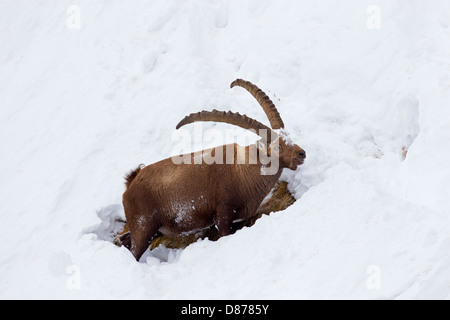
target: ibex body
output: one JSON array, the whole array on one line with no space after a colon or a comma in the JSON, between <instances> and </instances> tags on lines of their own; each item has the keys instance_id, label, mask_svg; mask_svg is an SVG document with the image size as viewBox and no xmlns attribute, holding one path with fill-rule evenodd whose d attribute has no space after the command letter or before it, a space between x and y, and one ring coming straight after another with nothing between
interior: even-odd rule
<instances>
[{"instance_id":1,"label":"ibex body","mask_svg":"<svg viewBox=\"0 0 450 320\"><path fill-rule=\"evenodd\" d=\"M233 221L251 218L267 195L277 182L284 167L294 170L304 162L305 152L299 146L286 142L284 138L257 121L236 113L215 111L209 112L205 111L189 115L183 119L177 127L196 121L211 121L224 122L253 130L263 138L262 142L245 147L241 147L236 144L227 145L180 156L166 159L143 168L139 167L127 176L127 189L122 197L128 225L130 230L128 241L124 241L138 261L152 240L160 234L174 236L191 233L216 225L221 237L233 233ZM231 84L242 86L252 93L264 109L271 123L272 129L282 129L283 124L273 104L265 94L251 83L239 79ZM264 171L269 164L267 159L276 160L277 166L268 174Z\"/></svg>"}]
</instances>

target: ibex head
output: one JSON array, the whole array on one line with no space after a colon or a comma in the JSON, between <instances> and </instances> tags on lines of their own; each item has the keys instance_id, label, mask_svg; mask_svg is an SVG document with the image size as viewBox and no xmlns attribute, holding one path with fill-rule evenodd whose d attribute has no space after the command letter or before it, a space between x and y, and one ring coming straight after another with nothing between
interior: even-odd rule
<instances>
[{"instance_id":1,"label":"ibex head","mask_svg":"<svg viewBox=\"0 0 450 320\"><path fill-rule=\"evenodd\" d=\"M268 155L271 156L273 152L277 152L278 156L280 167L284 168L288 168L292 170L296 170L298 166L303 164L306 157L306 153L302 148L295 144L293 144L280 137L277 141L273 142L268 149Z\"/></svg>"},{"instance_id":2,"label":"ibex head","mask_svg":"<svg viewBox=\"0 0 450 320\"><path fill-rule=\"evenodd\" d=\"M284 124L279 113L270 98L260 89L255 85L250 82L241 79L237 79L231 83L231 89L235 86L239 86L244 88L252 94L262 107L270 123L270 128L256 120L240 114L229 111L227 112L215 110L211 111L202 111L197 113L193 113L187 116L177 125L177 129L187 124L199 121L207 121L222 122L234 125L250 130L263 138L257 142L258 149L270 157L277 157L280 168L288 168L295 171L299 165L303 164L306 156L305 151L297 145L291 142L284 130Z\"/></svg>"}]
</instances>

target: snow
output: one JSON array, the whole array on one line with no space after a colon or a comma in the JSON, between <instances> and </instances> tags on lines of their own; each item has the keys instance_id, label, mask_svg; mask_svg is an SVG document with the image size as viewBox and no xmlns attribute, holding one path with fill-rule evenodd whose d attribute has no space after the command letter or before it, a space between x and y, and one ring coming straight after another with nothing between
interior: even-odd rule
<instances>
[{"instance_id":1,"label":"snow","mask_svg":"<svg viewBox=\"0 0 450 320\"><path fill-rule=\"evenodd\" d=\"M0 209L2 224L0 255L0 298L27 298L268 299L318 298L323 299L450 299L450 158L450 93L450 4L440 1L320 1L227 1L223 0L163 1L28 1L0 1L0 150ZM145 253L138 264L127 249L112 245L112 235L123 226L124 213L121 201L124 173L140 163L150 164L172 155L175 126L185 115L205 109L231 110L269 123L255 100L245 90L228 87L236 77L248 80L263 88L277 106L292 140L306 150L307 160L296 172L286 171L282 175L299 201L285 211L262 217L255 225L215 242L201 240L183 250L158 249ZM209 123L202 127L227 128Z\"/></svg>"}]
</instances>

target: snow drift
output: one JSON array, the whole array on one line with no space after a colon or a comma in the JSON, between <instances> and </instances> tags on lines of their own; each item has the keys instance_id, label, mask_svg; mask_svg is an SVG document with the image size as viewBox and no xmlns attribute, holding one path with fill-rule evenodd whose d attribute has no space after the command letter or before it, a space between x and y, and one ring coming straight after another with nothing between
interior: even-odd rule
<instances>
[{"instance_id":1,"label":"snow drift","mask_svg":"<svg viewBox=\"0 0 450 320\"><path fill-rule=\"evenodd\" d=\"M450 172L449 159L450 123L450 4L436 1L305 1L142 1L122 2L100 1L0 1L0 146L2 151L0 181L2 227L0 257L0 298L291 299L295 298L374 299L450 298ZM158 250L147 252L138 264L126 249L113 246L110 235L120 227L116 220L124 217L121 201L124 172L141 163L148 164L171 156L173 127L188 113L212 108L235 110L267 123L262 112L247 92L230 90L229 83L237 78L248 79L262 88L275 102L293 140L307 151L308 159L297 171L283 173L298 201L287 210L263 217L253 226L216 242L202 240L182 250Z\"/></svg>"}]
</instances>

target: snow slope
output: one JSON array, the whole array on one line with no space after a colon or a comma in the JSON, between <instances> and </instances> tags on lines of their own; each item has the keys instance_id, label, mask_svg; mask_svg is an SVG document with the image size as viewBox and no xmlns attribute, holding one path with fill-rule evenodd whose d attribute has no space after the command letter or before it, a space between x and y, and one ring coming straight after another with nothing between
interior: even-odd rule
<instances>
[{"instance_id":1,"label":"snow slope","mask_svg":"<svg viewBox=\"0 0 450 320\"><path fill-rule=\"evenodd\" d=\"M450 168L448 164L450 133L450 4L442 1L301 1L141 0L127 1L5 1L0 1L0 195L0 211L2 223L0 254L0 298L10 298L291 299L295 298L344 299L385 299L450 298ZM200 241L183 250L158 250L146 253L138 264L126 249L116 247L109 241L115 218L124 217L121 201L124 173L139 163L149 164L172 155L174 127L188 113L212 108L237 110L266 123L263 113L249 94L240 88L229 89L230 82L239 77L256 83L274 99L292 139L307 151L307 162L296 172L284 172L298 201L285 211L263 217L253 226L216 242Z\"/></svg>"}]
</instances>

